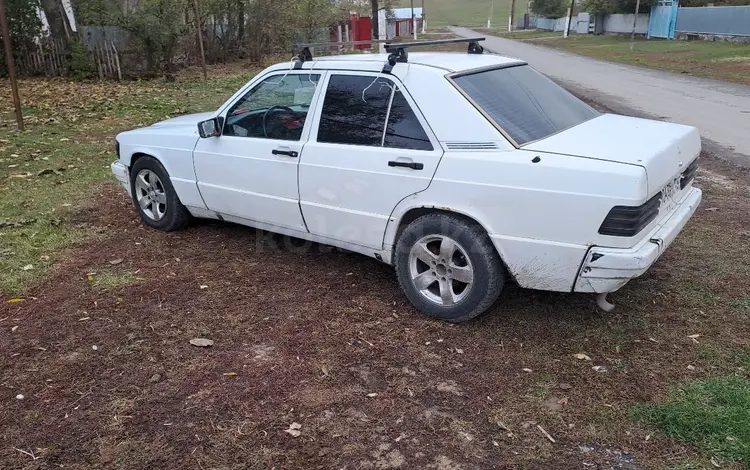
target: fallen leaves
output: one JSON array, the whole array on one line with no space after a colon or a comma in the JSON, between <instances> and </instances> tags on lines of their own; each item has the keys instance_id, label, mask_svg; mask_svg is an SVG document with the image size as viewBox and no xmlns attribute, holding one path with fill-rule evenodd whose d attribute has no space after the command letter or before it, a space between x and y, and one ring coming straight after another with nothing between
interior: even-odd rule
<instances>
[{"instance_id":1,"label":"fallen leaves","mask_svg":"<svg viewBox=\"0 0 750 470\"><path fill-rule=\"evenodd\" d=\"M293 422L289 427L288 429L283 432L285 432L296 438L300 436L302 431L298 431L302 428L301 424L297 423L298 422Z\"/></svg>"},{"instance_id":2,"label":"fallen leaves","mask_svg":"<svg viewBox=\"0 0 750 470\"><path fill-rule=\"evenodd\" d=\"M575 354L574 357L579 360L591 361L591 358L587 355L584 353L577 353L579 354Z\"/></svg>"},{"instance_id":3,"label":"fallen leaves","mask_svg":"<svg viewBox=\"0 0 750 470\"><path fill-rule=\"evenodd\" d=\"M210 347L214 345L214 341L209 339L203 338L193 338L188 342L192 345L198 347Z\"/></svg>"},{"instance_id":4,"label":"fallen leaves","mask_svg":"<svg viewBox=\"0 0 750 470\"><path fill-rule=\"evenodd\" d=\"M230 377L234 377L238 375L236 372L227 372L222 374L224 375L222 376Z\"/></svg>"},{"instance_id":5,"label":"fallen leaves","mask_svg":"<svg viewBox=\"0 0 750 470\"><path fill-rule=\"evenodd\" d=\"M12 304L20 303L25 301L25 299L21 298L12 298L8 300L7 303Z\"/></svg>"},{"instance_id":6,"label":"fallen leaves","mask_svg":"<svg viewBox=\"0 0 750 470\"><path fill-rule=\"evenodd\" d=\"M123 261L122 257L117 259L111 260L109 262L110 265L117 265L122 263Z\"/></svg>"}]
</instances>

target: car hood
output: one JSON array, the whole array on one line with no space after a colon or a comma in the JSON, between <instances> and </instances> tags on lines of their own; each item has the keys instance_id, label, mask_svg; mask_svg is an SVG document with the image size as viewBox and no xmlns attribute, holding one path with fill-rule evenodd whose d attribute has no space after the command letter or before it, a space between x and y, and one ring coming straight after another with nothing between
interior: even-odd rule
<instances>
[{"instance_id":1,"label":"car hood","mask_svg":"<svg viewBox=\"0 0 750 470\"><path fill-rule=\"evenodd\" d=\"M172 127L176 126L181 127L188 127L186 126L195 127L200 122L212 118L215 114L215 112L205 112L203 113L199 113L186 115L173 118L158 122L152 125L151 127Z\"/></svg>"},{"instance_id":2,"label":"car hood","mask_svg":"<svg viewBox=\"0 0 750 470\"><path fill-rule=\"evenodd\" d=\"M544 139L525 145L524 150L562 154L640 166L646 169L650 193L657 193L669 182L680 174L699 155L701 148L700 135L697 129L687 126L659 121L607 114L598 117Z\"/></svg>"}]
</instances>

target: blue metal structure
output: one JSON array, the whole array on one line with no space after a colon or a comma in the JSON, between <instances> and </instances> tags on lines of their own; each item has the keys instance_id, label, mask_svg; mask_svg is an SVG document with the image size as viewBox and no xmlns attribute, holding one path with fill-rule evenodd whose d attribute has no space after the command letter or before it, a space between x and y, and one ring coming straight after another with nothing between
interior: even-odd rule
<instances>
[{"instance_id":1,"label":"blue metal structure","mask_svg":"<svg viewBox=\"0 0 750 470\"><path fill-rule=\"evenodd\" d=\"M658 0L651 10L649 21L648 34L649 38L653 37L673 39L674 38L677 21L678 7L678 0Z\"/></svg>"}]
</instances>

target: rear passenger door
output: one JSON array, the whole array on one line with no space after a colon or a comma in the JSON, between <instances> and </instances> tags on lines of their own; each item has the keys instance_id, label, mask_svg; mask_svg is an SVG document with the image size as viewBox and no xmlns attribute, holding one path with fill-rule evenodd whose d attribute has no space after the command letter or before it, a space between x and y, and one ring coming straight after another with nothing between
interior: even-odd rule
<instances>
[{"instance_id":1,"label":"rear passenger door","mask_svg":"<svg viewBox=\"0 0 750 470\"><path fill-rule=\"evenodd\" d=\"M442 150L416 105L401 84L381 74L358 72L331 72L325 82L325 96L317 108L310 138L300 161L299 172L300 203L304 219L309 231L314 234L374 249L381 249L386 226L391 213L401 200L428 187L442 155Z\"/></svg>"}]
</instances>

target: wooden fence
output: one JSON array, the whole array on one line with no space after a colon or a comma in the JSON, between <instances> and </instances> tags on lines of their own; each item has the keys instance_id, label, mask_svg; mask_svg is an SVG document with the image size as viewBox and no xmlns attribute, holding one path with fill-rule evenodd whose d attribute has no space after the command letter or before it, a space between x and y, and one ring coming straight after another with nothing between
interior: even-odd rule
<instances>
[{"instance_id":1,"label":"wooden fence","mask_svg":"<svg viewBox=\"0 0 750 470\"><path fill-rule=\"evenodd\" d=\"M70 48L62 40L45 39L32 47L14 54L18 75L33 76L64 76L70 74L71 56ZM94 72L100 79L111 78L122 80L122 71L120 65L120 56L114 42L105 42L89 48L87 54L94 68Z\"/></svg>"},{"instance_id":2,"label":"wooden fence","mask_svg":"<svg viewBox=\"0 0 750 470\"><path fill-rule=\"evenodd\" d=\"M109 78L117 78L118 80L122 80L122 73L120 65L120 58L114 42L106 43L106 42L101 45L94 47L90 53L97 69L98 73L100 79Z\"/></svg>"},{"instance_id":3,"label":"wooden fence","mask_svg":"<svg viewBox=\"0 0 750 470\"><path fill-rule=\"evenodd\" d=\"M17 70L20 75L31 75L62 76L68 74L68 51L63 42L55 40L45 40L39 42L36 46L25 50L20 53L14 54Z\"/></svg>"}]
</instances>

